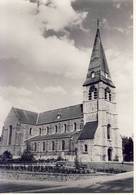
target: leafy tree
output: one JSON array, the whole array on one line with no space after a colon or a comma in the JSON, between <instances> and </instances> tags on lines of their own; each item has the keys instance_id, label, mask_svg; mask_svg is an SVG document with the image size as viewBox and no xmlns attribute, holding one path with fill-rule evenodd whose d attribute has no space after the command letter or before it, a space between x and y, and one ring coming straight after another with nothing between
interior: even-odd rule
<instances>
[{"instance_id":1,"label":"leafy tree","mask_svg":"<svg viewBox=\"0 0 136 195\"><path fill-rule=\"evenodd\" d=\"M126 161L133 161L133 141L131 137L123 137L122 139L123 153L123 160Z\"/></svg>"},{"instance_id":2,"label":"leafy tree","mask_svg":"<svg viewBox=\"0 0 136 195\"><path fill-rule=\"evenodd\" d=\"M32 153L31 154L31 149L29 144L27 144L26 148L23 153L21 157L21 161L27 162L31 162L34 161L34 157Z\"/></svg>"},{"instance_id":3,"label":"leafy tree","mask_svg":"<svg viewBox=\"0 0 136 195\"><path fill-rule=\"evenodd\" d=\"M12 155L9 151L5 151L2 155L1 159L2 159L3 162L8 162L6 161L12 160Z\"/></svg>"}]
</instances>

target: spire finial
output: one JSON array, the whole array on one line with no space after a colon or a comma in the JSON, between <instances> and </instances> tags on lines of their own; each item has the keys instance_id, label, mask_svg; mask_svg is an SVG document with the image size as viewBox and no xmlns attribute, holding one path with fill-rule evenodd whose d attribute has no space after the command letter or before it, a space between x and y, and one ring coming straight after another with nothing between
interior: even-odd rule
<instances>
[{"instance_id":1,"label":"spire finial","mask_svg":"<svg viewBox=\"0 0 136 195\"><path fill-rule=\"evenodd\" d=\"M97 29L100 29L100 21L98 17L97 20Z\"/></svg>"}]
</instances>

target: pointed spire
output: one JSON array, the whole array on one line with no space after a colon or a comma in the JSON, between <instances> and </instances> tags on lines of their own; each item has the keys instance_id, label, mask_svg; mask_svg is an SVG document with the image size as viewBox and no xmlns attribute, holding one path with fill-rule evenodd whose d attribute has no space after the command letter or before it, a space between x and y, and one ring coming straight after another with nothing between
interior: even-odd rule
<instances>
[{"instance_id":1,"label":"pointed spire","mask_svg":"<svg viewBox=\"0 0 136 195\"><path fill-rule=\"evenodd\" d=\"M114 86L111 80L110 72L108 66L105 54L102 43L100 33L100 22L98 18L97 20L97 29L94 43L91 57L88 70L87 76L85 81L83 85L84 86L88 85L92 83L102 81L107 83L107 81L109 85Z\"/></svg>"}]
</instances>

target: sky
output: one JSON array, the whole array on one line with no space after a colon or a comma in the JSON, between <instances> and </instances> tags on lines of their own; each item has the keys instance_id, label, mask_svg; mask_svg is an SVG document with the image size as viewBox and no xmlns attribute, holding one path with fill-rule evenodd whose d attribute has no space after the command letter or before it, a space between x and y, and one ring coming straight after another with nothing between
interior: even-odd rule
<instances>
[{"instance_id":1,"label":"sky","mask_svg":"<svg viewBox=\"0 0 136 195\"><path fill-rule=\"evenodd\" d=\"M133 43L133 5L132 0L44 0L40 0L39 8L34 0L1 0L0 3L0 130L2 129L3 123L12 106L32 111L39 112L82 103L83 99L83 90L82 85L86 77L88 67L96 31L96 21L99 17L101 24L101 36L106 56L113 81L116 86L117 98L118 124L121 135L132 136L133 132Z\"/></svg>"}]
</instances>

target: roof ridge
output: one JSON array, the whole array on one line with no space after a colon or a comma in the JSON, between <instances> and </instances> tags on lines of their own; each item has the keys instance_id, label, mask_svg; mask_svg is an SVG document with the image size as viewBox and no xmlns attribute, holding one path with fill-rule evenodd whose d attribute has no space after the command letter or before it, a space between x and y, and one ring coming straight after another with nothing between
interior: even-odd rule
<instances>
[{"instance_id":1,"label":"roof ridge","mask_svg":"<svg viewBox=\"0 0 136 195\"><path fill-rule=\"evenodd\" d=\"M26 110L21 108L13 107L14 110L19 110L29 112L37 114L40 112L29 111L31 110Z\"/></svg>"},{"instance_id":2,"label":"roof ridge","mask_svg":"<svg viewBox=\"0 0 136 195\"><path fill-rule=\"evenodd\" d=\"M50 110L49 110L42 112L38 113L41 114L47 112L54 111L58 110L72 107L76 106L83 105L83 103L79 104L78 104L70 106L58 108Z\"/></svg>"},{"instance_id":3,"label":"roof ridge","mask_svg":"<svg viewBox=\"0 0 136 195\"><path fill-rule=\"evenodd\" d=\"M14 111L15 115L20 122L20 119L17 112L15 107L12 107L13 111Z\"/></svg>"}]
</instances>

